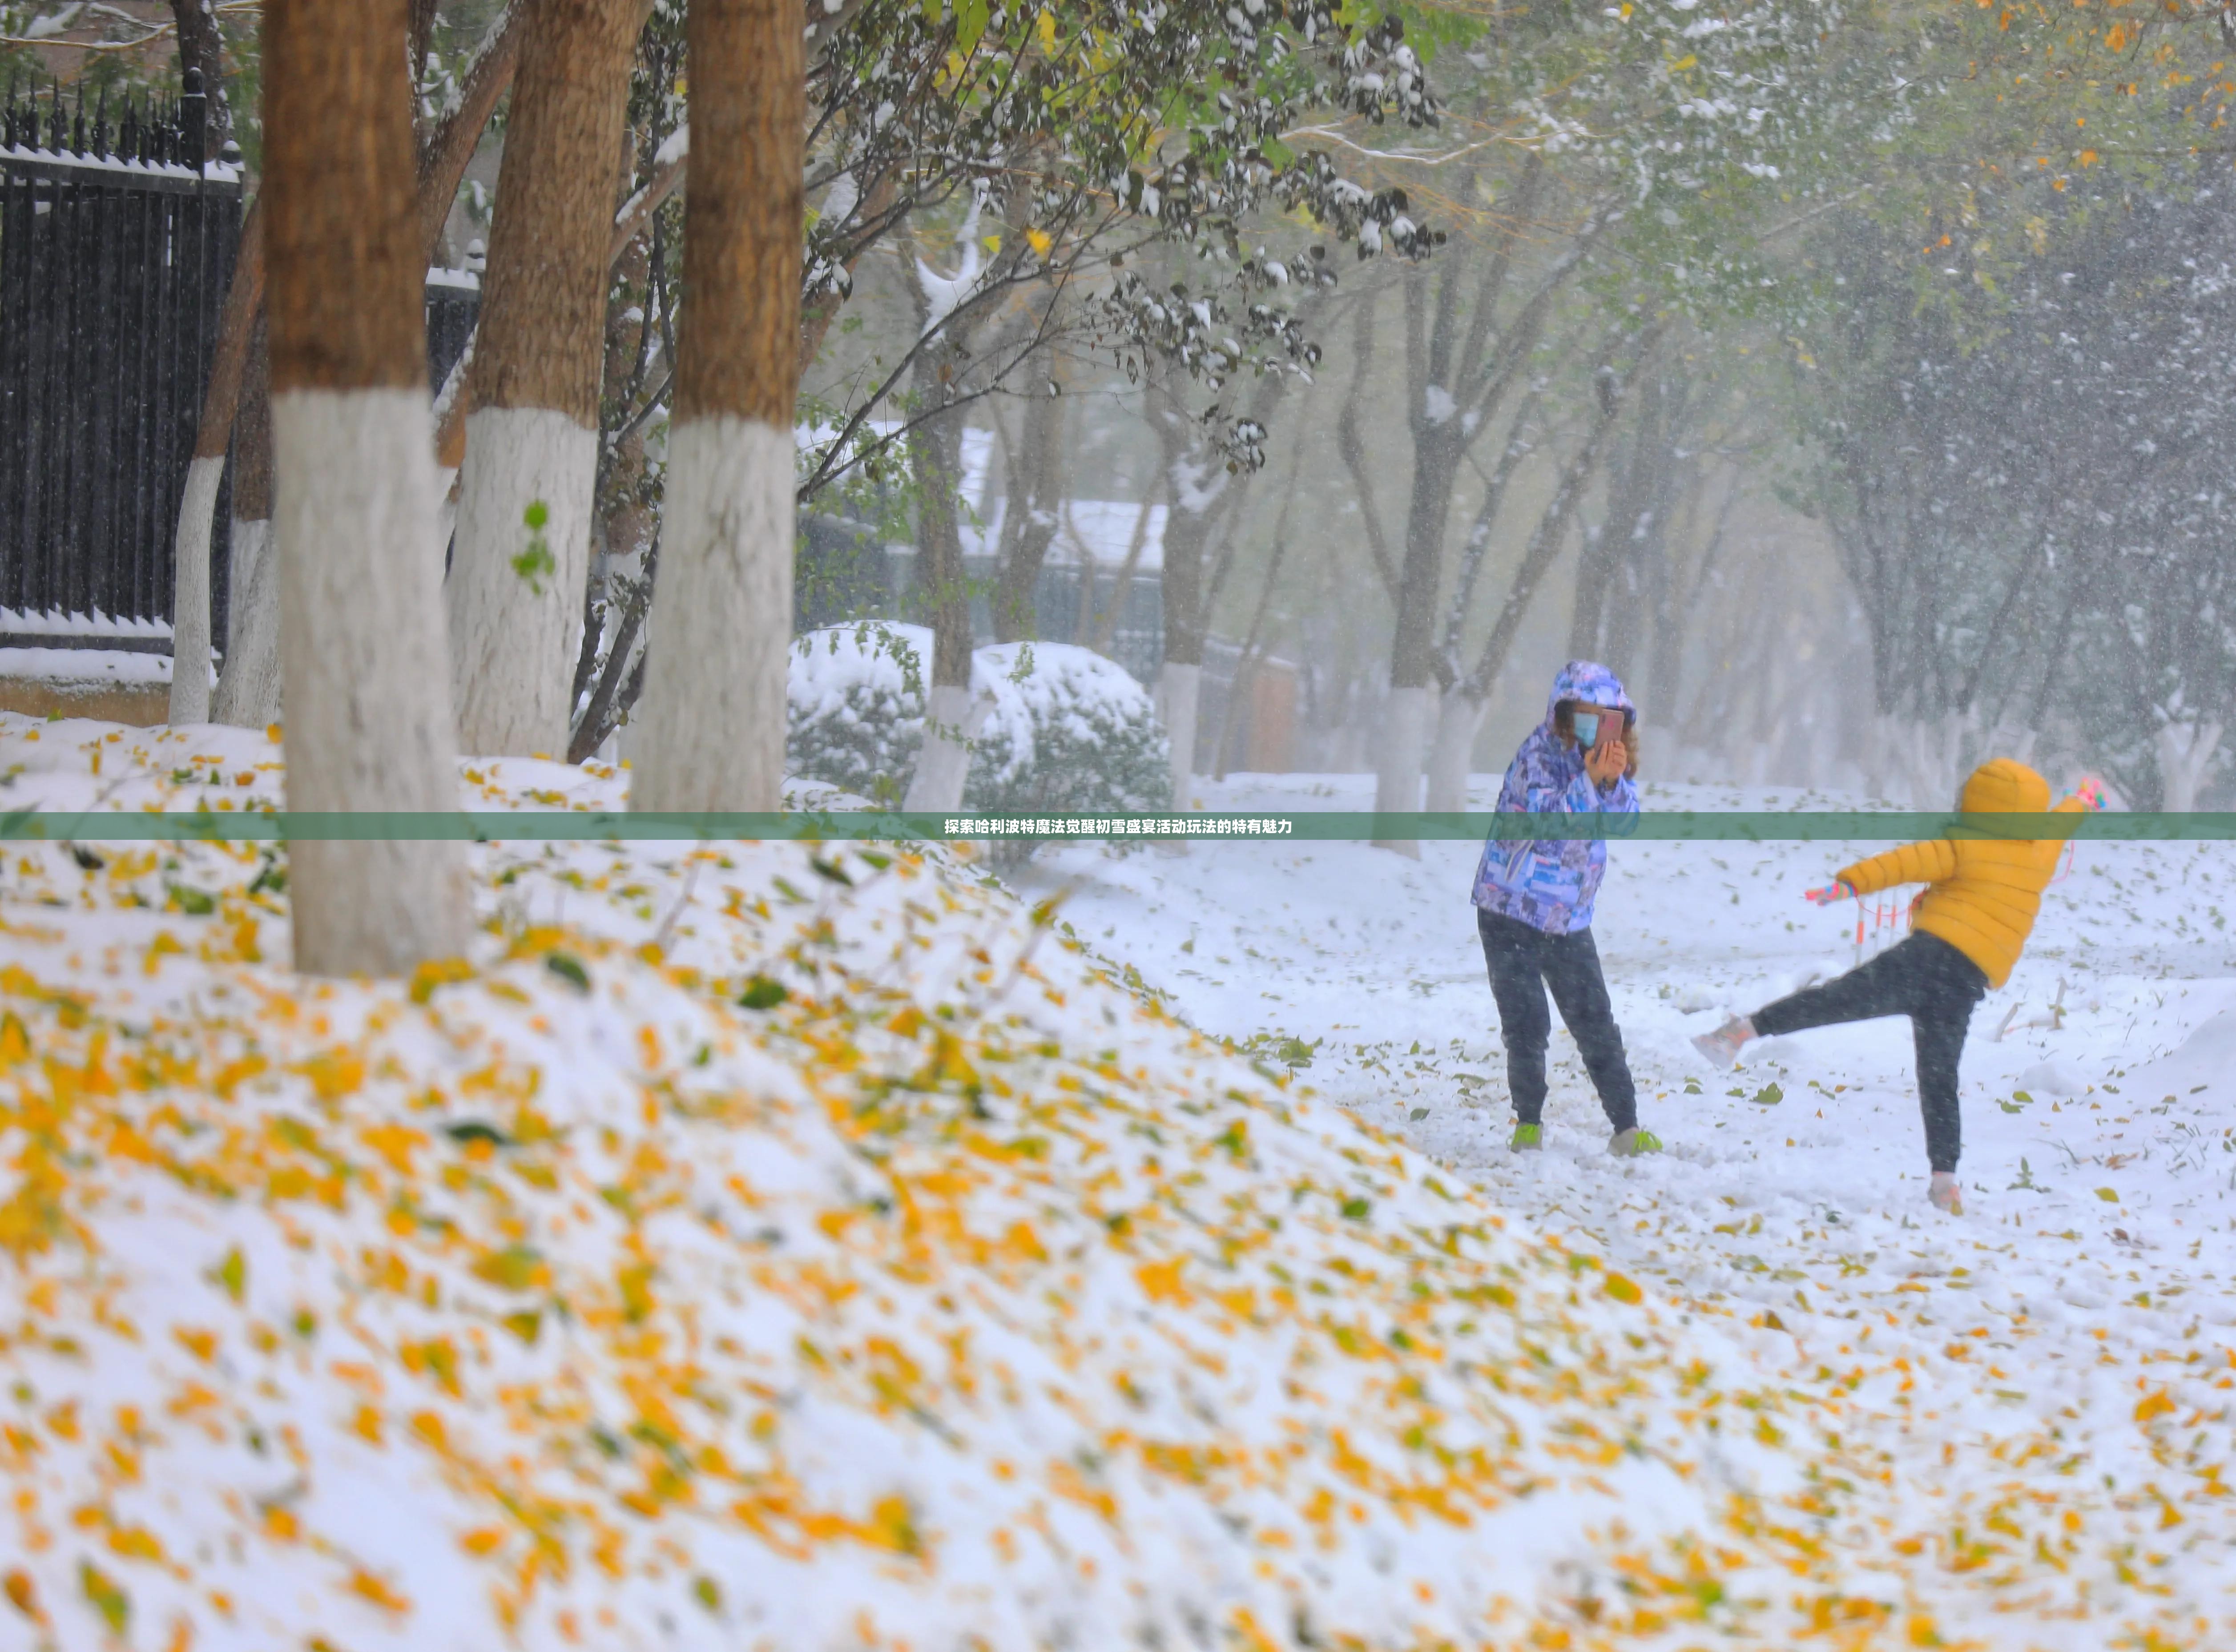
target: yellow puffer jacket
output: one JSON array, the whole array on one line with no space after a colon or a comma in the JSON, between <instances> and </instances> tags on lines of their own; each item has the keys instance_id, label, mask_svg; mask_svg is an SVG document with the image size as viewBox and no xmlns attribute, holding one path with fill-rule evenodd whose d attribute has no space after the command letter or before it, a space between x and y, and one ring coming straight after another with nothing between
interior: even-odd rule
<instances>
[{"instance_id":1,"label":"yellow puffer jacket","mask_svg":"<svg viewBox=\"0 0 2236 1652\"><path fill-rule=\"evenodd\" d=\"M1837 875L1861 895L1912 882L1930 885L1917 910L1915 929L1937 936L1965 954L1998 989L2007 981L2036 919L2042 892L2053 875L2064 840L1980 837L1910 844L1847 867ZM1967 780L1960 800L1965 813L2011 813L2043 812L2049 805L2050 787L2041 774L2010 759L1997 759L1982 766ZM2058 805L2054 813L2075 813L2085 806L2075 797Z\"/></svg>"}]
</instances>

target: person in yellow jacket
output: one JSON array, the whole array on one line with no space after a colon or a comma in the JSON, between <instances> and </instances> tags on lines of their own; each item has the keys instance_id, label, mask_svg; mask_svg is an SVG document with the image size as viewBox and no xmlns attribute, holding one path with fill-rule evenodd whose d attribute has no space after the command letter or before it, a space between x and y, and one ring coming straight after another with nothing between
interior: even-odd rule
<instances>
[{"instance_id":1,"label":"person in yellow jacket","mask_svg":"<svg viewBox=\"0 0 2236 1652\"><path fill-rule=\"evenodd\" d=\"M1827 903L1907 884L1928 885L1916 907L1911 935L1841 977L1799 991L1693 1041L1704 1057L1727 1070L1750 1038L1895 1015L1907 1015L1913 1022L1918 1083L1931 1172L1930 1199L1943 1211L1960 1214L1963 1202L1955 1174L1961 1148L1957 1067L1973 1010L1987 991L2008 981L2036 918L2043 890L2053 876L2063 840L2014 837L1994 823L1970 833L1904 846L1849 866L1811 898ZM2050 788L2041 774L2010 759L1996 759L1974 770L1963 788L1960 807L1965 814L2040 814L2049 806ZM2055 813L2070 813L2101 804L2092 785L2057 805Z\"/></svg>"}]
</instances>

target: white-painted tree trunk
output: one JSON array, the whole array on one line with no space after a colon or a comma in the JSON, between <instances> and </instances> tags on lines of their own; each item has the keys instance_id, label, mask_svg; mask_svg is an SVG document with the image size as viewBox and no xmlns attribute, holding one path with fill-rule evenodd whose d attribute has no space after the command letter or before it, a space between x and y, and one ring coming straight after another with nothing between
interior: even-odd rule
<instances>
[{"instance_id":1,"label":"white-painted tree trunk","mask_svg":"<svg viewBox=\"0 0 2236 1652\"><path fill-rule=\"evenodd\" d=\"M225 466L223 456L193 457L187 469L174 542L174 664L168 717L172 726L207 722L211 719L211 599L210 560L215 507Z\"/></svg>"},{"instance_id":2,"label":"white-painted tree trunk","mask_svg":"<svg viewBox=\"0 0 2236 1652\"><path fill-rule=\"evenodd\" d=\"M1169 740L1169 769L1174 809L1184 811L1190 807L1200 690L1200 665L1167 661L1161 667L1157 691L1158 709Z\"/></svg>"},{"instance_id":3,"label":"white-painted tree trunk","mask_svg":"<svg viewBox=\"0 0 2236 1652\"><path fill-rule=\"evenodd\" d=\"M2029 727L2007 725L2000 725L1989 738L1981 757L1983 761L1997 757L2006 757L2022 764L2030 764L2039 737L2038 731Z\"/></svg>"},{"instance_id":4,"label":"white-painted tree trunk","mask_svg":"<svg viewBox=\"0 0 2236 1652\"><path fill-rule=\"evenodd\" d=\"M1457 689L1441 694L1429 760L1426 810L1430 813L1464 813L1472 751L1486 704Z\"/></svg>"},{"instance_id":5,"label":"white-painted tree trunk","mask_svg":"<svg viewBox=\"0 0 2236 1652\"><path fill-rule=\"evenodd\" d=\"M239 727L263 728L281 717L279 575L276 560L270 553L271 522L234 519L232 524L232 585L225 663L210 708L211 721Z\"/></svg>"},{"instance_id":6,"label":"white-painted tree trunk","mask_svg":"<svg viewBox=\"0 0 2236 1652\"><path fill-rule=\"evenodd\" d=\"M968 780L971 744L991 708L990 697L975 696L970 688L943 684L929 689L924 737L903 805L906 813L946 813L960 807Z\"/></svg>"},{"instance_id":7,"label":"white-painted tree trunk","mask_svg":"<svg viewBox=\"0 0 2236 1652\"><path fill-rule=\"evenodd\" d=\"M2157 730L2156 741L2166 810L2172 812L2193 812L2206 778L2217 754L2225 729L2219 720L2208 719L2195 722L2168 722Z\"/></svg>"},{"instance_id":8,"label":"white-painted tree trunk","mask_svg":"<svg viewBox=\"0 0 2236 1652\"><path fill-rule=\"evenodd\" d=\"M643 694L633 719L633 808L638 811L777 811L781 806L795 529L793 438L791 430L725 413L684 422L670 436L661 558L654 602L658 642L649 654Z\"/></svg>"},{"instance_id":9,"label":"white-painted tree trunk","mask_svg":"<svg viewBox=\"0 0 2236 1652\"><path fill-rule=\"evenodd\" d=\"M496 407L476 410L466 418L467 446L460 477L455 551L447 583L453 689L462 753L470 755L564 754L570 725L570 689L579 645L595 503L598 437L566 415L549 409ZM530 528L526 519L538 503L545 511L542 528Z\"/></svg>"},{"instance_id":10,"label":"white-painted tree trunk","mask_svg":"<svg viewBox=\"0 0 2236 1652\"><path fill-rule=\"evenodd\" d=\"M1431 715L1433 689L1427 687L1392 688L1384 706L1382 746L1377 761L1375 813L1411 813L1420 810L1424 746ZM1417 841L1404 839L1378 839L1376 845L1417 859L1420 852Z\"/></svg>"},{"instance_id":11,"label":"white-painted tree trunk","mask_svg":"<svg viewBox=\"0 0 2236 1652\"><path fill-rule=\"evenodd\" d=\"M1932 721L1884 717L1875 720L1873 744L1875 787L1888 799L1923 812L1955 808L1963 777L1963 743L1971 726L1970 718L1953 713Z\"/></svg>"},{"instance_id":12,"label":"white-painted tree trunk","mask_svg":"<svg viewBox=\"0 0 2236 1652\"><path fill-rule=\"evenodd\" d=\"M272 397L274 479L273 556L280 577L280 638L287 703L286 793L290 811L454 812L461 806L438 564L431 552L437 500L427 400L423 390L369 388L280 391ZM471 906L462 844L403 839L324 841L304 839L290 845L295 967L305 973L404 975L420 961L462 953L471 929Z\"/></svg>"}]
</instances>

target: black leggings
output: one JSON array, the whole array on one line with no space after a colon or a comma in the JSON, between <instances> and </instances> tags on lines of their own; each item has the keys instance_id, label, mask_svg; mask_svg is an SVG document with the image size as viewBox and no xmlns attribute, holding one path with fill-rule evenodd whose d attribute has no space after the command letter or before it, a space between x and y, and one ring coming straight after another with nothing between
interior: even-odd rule
<instances>
[{"instance_id":1,"label":"black leggings","mask_svg":"<svg viewBox=\"0 0 2236 1652\"><path fill-rule=\"evenodd\" d=\"M1589 929L1563 935L1549 935L1516 919L1477 909L1478 927L1495 999L1500 1014L1512 1102L1520 1122L1539 1124L1547 1092L1546 1055L1550 1029L1547 988L1573 1036L1611 1124L1618 1133L1637 1123L1635 1090Z\"/></svg>"},{"instance_id":2,"label":"black leggings","mask_svg":"<svg viewBox=\"0 0 2236 1652\"><path fill-rule=\"evenodd\" d=\"M1918 931L1843 977L1788 996L1754 1013L1751 1019L1757 1033L1771 1037L1816 1027L1902 1014L1913 1019L1917 1073L1930 1165L1935 1171L1954 1172L1961 1152L1961 1122L1958 1102L1958 1064L1973 1010L1988 990L1985 974L1957 949L1936 936Z\"/></svg>"}]
</instances>

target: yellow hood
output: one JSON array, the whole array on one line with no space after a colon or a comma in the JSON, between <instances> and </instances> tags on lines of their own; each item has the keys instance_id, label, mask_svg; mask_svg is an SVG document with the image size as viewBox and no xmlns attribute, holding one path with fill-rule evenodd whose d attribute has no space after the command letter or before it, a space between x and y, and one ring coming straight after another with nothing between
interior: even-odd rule
<instances>
[{"instance_id":1,"label":"yellow hood","mask_svg":"<svg viewBox=\"0 0 2236 1652\"><path fill-rule=\"evenodd\" d=\"M1961 806L1965 813L2034 813L2047 809L2050 801L2050 787L2044 778L2029 767L2007 758L1999 758L1980 766L1966 780L1961 794Z\"/></svg>"}]
</instances>

